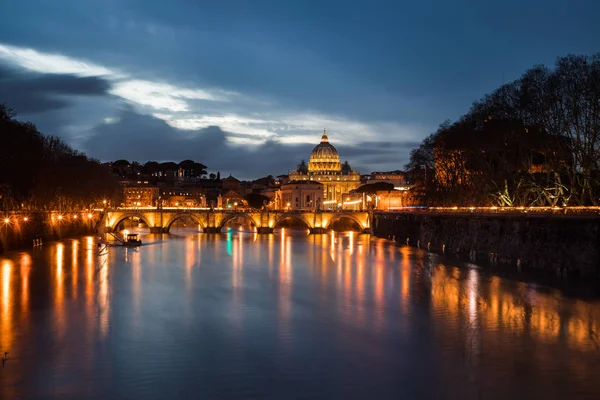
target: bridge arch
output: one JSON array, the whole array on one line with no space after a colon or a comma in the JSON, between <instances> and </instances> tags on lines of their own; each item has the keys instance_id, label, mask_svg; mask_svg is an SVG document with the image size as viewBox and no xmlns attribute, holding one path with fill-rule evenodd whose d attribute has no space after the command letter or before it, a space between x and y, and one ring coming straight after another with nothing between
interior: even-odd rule
<instances>
[{"instance_id":1,"label":"bridge arch","mask_svg":"<svg viewBox=\"0 0 600 400\"><path fill-rule=\"evenodd\" d=\"M272 228L279 228L281 224L284 220L291 220L298 221L302 222L304 226L308 229L312 228L312 227L309 221L301 214L291 212L287 212L278 216L278 217L274 222Z\"/></svg>"},{"instance_id":2,"label":"bridge arch","mask_svg":"<svg viewBox=\"0 0 600 400\"><path fill-rule=\"evenodd\" d=\"M356 223L362 231L364 231L368 228L368 224L363 221L359 220L355 215L344 213L336 213L335 215L330 218L326 227L324 228L329 229L331 229L333 223L344 219L348 219Z\"/></svg>"},{"instance_id":3,"label":"bridge arch","mask_svg":"<svg viewBox=\"0 0 600 400\"><path fill-rule=\"evenodd\" d=\"M251 223L251 225L258 228L260 225L253 217L253 216L247 213L237 212L232 213L227 215L223 218L218 226L218 230L220 231L227 223L237 218L243 218L247 221Z\"/></svg>"},{"instance_id":4,"label":"bridge arch","mask_svg":"<svg viewBox=\"0 0 600 400\"><path fill-rule=\"evenodd\" d=\"M149 222L148 218L141 213L125 213L116 217L115 221L110 228L111 230L116 231L119 225L124 221L128 219L134 219L136 218L140 220L145 223L150 229L152 226Z\"/></svg>"},{"instance_id":5,"label":"bridge arch","mask_svg":"<svg viewBox=\"0 0 600 400\"><path fill-rule=\"evenodd\" d=\"M188 212L183 212L185 213L180 213L172 216L172 217L164 226L164 232L167 233L169 232L172 226L176 221L184 218L188 218L192 220L195 223L201 226L203 229L207 227L206 221L204 221L196 215L192 213Z\"/></svg>"}]
</instances>

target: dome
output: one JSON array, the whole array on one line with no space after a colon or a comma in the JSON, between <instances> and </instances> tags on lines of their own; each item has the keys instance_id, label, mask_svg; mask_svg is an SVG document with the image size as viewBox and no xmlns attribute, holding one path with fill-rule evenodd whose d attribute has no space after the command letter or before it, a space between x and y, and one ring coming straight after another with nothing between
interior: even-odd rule
<instances>
[{"instance_id":1,"label":"dome","mask_svg":"<svg viewBox=\"0 0 600 400\"><path fill-rule=\"evenodd\" d=\"M341 167L340 158L338 153L334 146L329 143L326 131L324 131L320 143L313 150L310 156L308 167L309 173L341 173Z\"/></svg>"}]
</instances>

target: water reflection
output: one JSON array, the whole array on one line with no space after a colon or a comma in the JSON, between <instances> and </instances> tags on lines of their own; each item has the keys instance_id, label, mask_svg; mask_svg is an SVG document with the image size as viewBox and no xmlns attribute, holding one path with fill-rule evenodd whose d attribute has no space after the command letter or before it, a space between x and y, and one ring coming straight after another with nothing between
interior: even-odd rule
<instances>
[{"instance_id":1,"label":"water reflection","mask_svg":"<svg viewBox=\"0 0 600 400\"><path fill-rule=\"evenodd\" d=\"M149 244L138 249L111 248L100 252L92 237L46 245L43 249L4 256L1 260L0 351L9 351L15 358L0 374L1 398L84 398L139 397L149 393L165 396L177 387L186 387L192 392L214 393L215 382L228 381L220 389L234 397L275 392L283 399L316 388L328 387L328 398L370 395L360 388L377 386L382 398L419 397L440 397L449 392L465 397L477 397L484 386L498 397L568 397L568 393L591 394L600 388L594 377L599 360L600 307L598 301L567 298L560 291L490 275L475 268L442 265L434 255L354 233L313 235L286 229L264 236L230 227L222 236L182 232L170 238L148 235L142 239ZM273 361L281 372L296 377L286 386L273 389ZM420 387L417 383L424 374L437 384ZM400 379L395 371L404 371Z\"/></svg>"}]
</instances>

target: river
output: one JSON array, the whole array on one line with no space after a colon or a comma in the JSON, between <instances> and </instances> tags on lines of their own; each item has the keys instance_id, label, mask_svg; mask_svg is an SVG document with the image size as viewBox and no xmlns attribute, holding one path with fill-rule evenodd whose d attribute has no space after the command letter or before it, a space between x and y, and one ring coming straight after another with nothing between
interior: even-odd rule
<instances>
[{"instance_id":1,"label":"river","mask_svg":"<svg viewBox=\"0 0 600 400\"><path fill-rule=\"evenodd\" d=\"M174 235L143 235L144 246L134 249L112 247L100 252L92 236L46 244L42 248L0 256L0 355L9 352L0 371L0 399L96 399L247 398L268 399L334 398L381 399L461 398L466 399L598 398L600 391L600 302L594 298L573 296L549 287L502 278L470 265L456 266L435 255L365 235L350 233L308 235L302 231L283 230L266 236L227 227L226 233L215 235L181 231Z\"/></svg>"}]
</instances>

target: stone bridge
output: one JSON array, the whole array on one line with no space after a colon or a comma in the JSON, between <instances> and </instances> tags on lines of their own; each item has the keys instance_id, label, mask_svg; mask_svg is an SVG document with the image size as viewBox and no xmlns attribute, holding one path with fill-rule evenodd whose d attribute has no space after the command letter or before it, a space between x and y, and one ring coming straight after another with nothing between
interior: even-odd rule
<instances>
[{"instance_id":1,"label":"stone bridge","mask_svg":"<svg viewBox=\"0 0 600 400\"><path fill-rule=\"evenodd\" d=\"M138 219L147 224L152 233L167 233L175 221L186 218L190 219L199 225L205 233L219 233L226 223L237 218L242 218L257 228L258 233L270 233L285 221L293 220L302 222L313 233L322 233L329 229L335 221L348 219L357 223L363 233L371 233L371 217L368 212L354 211L258 211L219 210L199 209L166 209L112 209L105 212L99 224L101 230L115 231L119 224L126 219Z\"/></svg>"}]
</instances>

